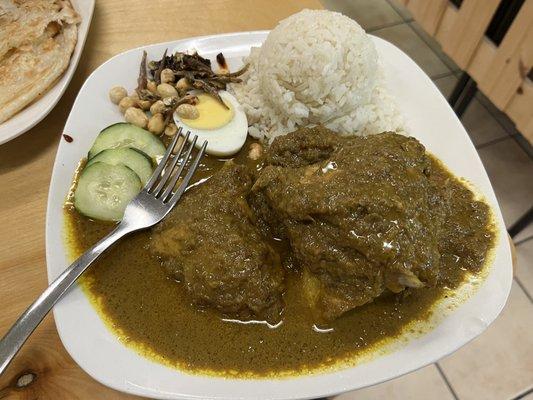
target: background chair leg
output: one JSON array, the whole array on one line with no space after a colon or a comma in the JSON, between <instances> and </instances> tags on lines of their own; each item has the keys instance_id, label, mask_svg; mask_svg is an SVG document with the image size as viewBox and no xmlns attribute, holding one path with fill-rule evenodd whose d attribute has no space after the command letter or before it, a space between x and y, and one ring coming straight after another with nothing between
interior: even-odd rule
<instances>
[{"instance_id":1,"label":"background chair leg","mask_svg":"<svg viewBox=\"0 0 533 400\"><path fill-rule=\"evenodd\" d=\"M513 224L508 230L509 235L513 238L519 233L533 221L533 207L531 207L528 211Z\"/></svg>"},{"instance_id":2,"label":"background chair leg","mask_svg":"<svg viewBox=\"0 0 533 400\"><path fill-rule=\"evenodd\" d=\"M466 85L470 79L470 76L466 73L463 72L460 77L453 90L448 100L449 104L453 107L460 97Z\"/></svg>"},{"instance_id":3,"label":"background chair leg","mask_svg":"<svg viewBox=\"0 0 533 400\"><path fill-rule=\"evenodd\" d=\"M464 112L477 92L477 85L475 81L465 72L463 72L460 78L448 100L453 109L458 117L461 118Z\"/></svg>"}]
</instances>

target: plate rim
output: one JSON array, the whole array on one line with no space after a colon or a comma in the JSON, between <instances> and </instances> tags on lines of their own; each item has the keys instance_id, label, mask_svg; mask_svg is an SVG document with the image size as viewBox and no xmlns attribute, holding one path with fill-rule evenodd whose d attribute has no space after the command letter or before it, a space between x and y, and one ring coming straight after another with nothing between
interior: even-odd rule
<instances>
[{"instance_id":1,"label":"plate rim","mask_svg":"<svg viewBox=\"0 0 533 400\"><path fill-rule=\"evenodd\" d=\"M133 394L162 398L174 399L189 398L194 395L188 393L177 394L173 393L167 394L141 388L136 390L101 377L84 368L77 354L72 352L60 326L58 315L54 307L55 323L64 347L80 367L94 379L105 385L117 390ZM270 30L260 30L258 31L232 32L223 34L205 35L145 45L124 51L112 57L95 69L88 77L80 89L80 94L90 78L100 70L106 64L125 54L156 46L178 46L182 43L203 39L213 39L240 36L266 35ZM477 333L471 337L467 341L448 349L446 353L428 360L423 364L385 378L376 380L363 387L370 386L398 377L424 367L452 353L472 340L484 331L498 316L505 305L510 292L512 280L511 269L509 264L508 272L509 284L505 294L505 299L496 311L493 318ZM48 279L53 278L49 265L51 257L49 253L51 249L49 232L51 224L50 220L52 204L52 192L55 187L54 180L56 168L60 163L60 149L63 144L60 140L54 166L49 193L46 218L46 252ZM329 396L343 392L357 389L347 384L340 386L332 387L303 396L297 395L284 396L277 392L275 395L269 394L268 398L278 399L284 398L301 399ZM506 238L502 234L502 221L501 211L493 190L492 185L489 185L495 200L491 203L497 221L499 241L506 242ZM342 375L344 369L313 375L302 375L288 378L292 381L311 379L324 375ZM238 378L229 380L236 382L273 382L278 385L288 379L249 379ZM384 42L400 51L405 57L409 58L423 74L427 80L431 80L409 56L393 44L383 39L370 35L374 39ZM503 243L504 249L506 261L510 261L510 249L508 243ZM267 398L258 394L257 396L247 396L241 398ZM209 377L209 379L220 380L227 380L226 378L216 377ZM470 146L475 149L465 130L464 134L470 142ZM235 397L216 396L217 399L227 399ZM79 97L79 93L71 108L73 109ZM489 177L484 167L481 163L485 176ZM358 367L347 367L346 371ZM66 125L72 116L69 114ZM476 151L477 161L481 162ZM177 370L190 376L187 372ZM451 108L448 104L449 111L453 112ZM495 247L499 248L499 242Z\"/></svg>"}]
</instances>

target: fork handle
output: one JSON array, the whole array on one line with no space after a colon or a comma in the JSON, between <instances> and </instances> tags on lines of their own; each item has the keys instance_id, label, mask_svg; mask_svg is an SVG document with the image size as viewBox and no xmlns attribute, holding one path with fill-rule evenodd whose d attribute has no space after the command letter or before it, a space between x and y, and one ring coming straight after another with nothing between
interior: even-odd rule
<instances>
[{"instance_id":1,"label":"fork handle","mask_svg":"<svg viewBox=\"0 0 533 400\"><path fill-rule=\"evenodd\" d=\"M14 357L31 334L44 318L56 303L65 293L68 289L81 275L101 254L118 240L135 230L125 224L120 223L113 231L88 250L75 261L57 278L53 281L50 285L38 298L34 303L29 306L0 341L0 374L1 376Z\"/></svg>"}]
</instances>

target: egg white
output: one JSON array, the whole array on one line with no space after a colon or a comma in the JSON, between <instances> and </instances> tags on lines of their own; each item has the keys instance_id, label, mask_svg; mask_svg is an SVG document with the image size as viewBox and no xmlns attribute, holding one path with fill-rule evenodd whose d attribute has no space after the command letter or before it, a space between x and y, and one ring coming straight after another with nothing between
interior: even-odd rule
<instances>
[{"instance_id":1,"label":"egg white","mask_svg":"<svg viewBox=\"0 0 533 400\"><path fill-rule=\"evenodd\" d=\"M247 118L242 106L238 102L235 97L226 91L220 91L219 94L225 103L230 105L233 108L234 114L231 120L225 125L219 128L213 129L203 129L193 128L184 123L175 112L173 116L176 126L183 129L183 133L190 132L189 141L192 141L195 135L198 137L196 144L196 148L200 148L207 139L207 143L206 152L211 155L222 157L230 156L238 152L244 144L247 136L248 126Z\"/></svg>"}]
</instances>

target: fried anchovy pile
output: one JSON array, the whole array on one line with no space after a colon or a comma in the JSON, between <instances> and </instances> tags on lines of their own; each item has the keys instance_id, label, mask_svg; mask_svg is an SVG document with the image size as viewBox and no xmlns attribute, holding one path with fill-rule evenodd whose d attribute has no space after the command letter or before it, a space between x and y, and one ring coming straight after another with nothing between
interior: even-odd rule
<instances>
[{"instance_id":1,"label":"fried anchovy pile","mask_svg":"<svg viewBox=\"0 0 533 400\"><path fill-rule=\"evenodd\" d=\"M216 73L212 70L210 60L203 58L196 53L190 54L179 52L169 56L166 50L161 60L148 62L148 69L154 80L157 84L161 83L160 76L162 70L167 68L173 71L177 80L184 78L191 87L212 95L216 98L227 108L218 93L221 90L225 90L228 83L237 83L241 82L240 76L247 70L248 64L238 71L230 73L223 55L219 53L216 58L220 68L220 72Z\"/></svg>"},{"instance_id":2,"label":"fried anchovy pile","mask_svg":"<svg viewBox=\"0 0 533 400\"><path fill-rule=\"evenodd\" d=\"M198 99L196 96L185 93L178 97L161 98L158 94L147 89L148 78L147 71L147 54L144 50L141 60L137 82L138 84L136 91L141 100L147 100L152 103L158 100L162 100L166 109L162 112L164 119L164 125L167 126L171 120L172 115L180 104L188 104L197 105ZM163 68L159 68L154 72L150 71L154 77L157 77L157 84L161 83L160 75ZM166 49L163 58L165 58L167 53Z\"/></svg>"}]
</instances>

